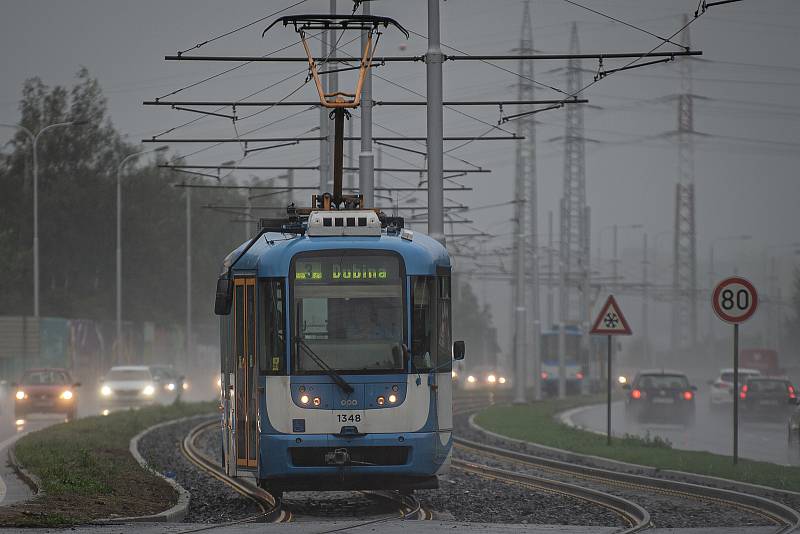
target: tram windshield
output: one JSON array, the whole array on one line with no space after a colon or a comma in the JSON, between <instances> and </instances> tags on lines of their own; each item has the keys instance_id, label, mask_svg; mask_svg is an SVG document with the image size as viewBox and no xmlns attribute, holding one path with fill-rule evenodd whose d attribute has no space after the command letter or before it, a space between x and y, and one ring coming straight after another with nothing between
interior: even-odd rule
<instances>
[{"instance_id":1,"label":"tram windshield","mask_svg":"<svg viewBox=\"0 0 800 534\"><path fill-rule=\"evenodd\" d=\"M293 278L293 334L297 342L293 348L293 373L315 374L324 372L324 365L338 372L402 371L405 367L403 344L403 291L400 261L396 255L384 253L349 253L301 255L296 261Z\"/></svg>"}]
</instances>

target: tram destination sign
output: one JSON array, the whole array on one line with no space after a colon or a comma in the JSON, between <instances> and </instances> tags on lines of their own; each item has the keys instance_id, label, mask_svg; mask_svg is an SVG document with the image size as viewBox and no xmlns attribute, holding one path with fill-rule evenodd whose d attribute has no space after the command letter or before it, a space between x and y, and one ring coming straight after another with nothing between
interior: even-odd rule
<instances>
[{"instance_id":1,"label":"tram destination sign","mask_svg":"<svg viewBox=\"0 0 800 534\"><path fill-rule=\"evenodd\" d=\"M333 261L297 261L295 267L295 280L301 282L334 283L379 283L397 279L397 260L393 258L382 258L378 260L371 258L367 260Z\"/></svg>"}]
</instances>

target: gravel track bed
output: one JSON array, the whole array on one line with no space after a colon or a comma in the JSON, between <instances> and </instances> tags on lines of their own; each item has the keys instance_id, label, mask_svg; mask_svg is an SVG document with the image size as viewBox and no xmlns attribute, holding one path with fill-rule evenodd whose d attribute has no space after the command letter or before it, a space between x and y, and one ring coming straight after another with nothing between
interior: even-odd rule
<instances>
[{"instance_id":1,"label":"gravel track bed","mask_svg":"<svg viewBox=\"0 0 800 534\"><path fill-rule=\"evenodd\" d=\"M583 478L560 474L534 468L522 467L520 463L498 459L494 457L478 454L467 453L457 448L454 453L456 457L471 461L480 462L491 466L574 483L615 494L633 501L648 510L656 527L667 528L684 528L717 526L722 527L775 525L771 521L761 516L737 508L695 498L674 497L636 488L629 488L593 481ZM455 415L454 420L454 427L456 435L470 440L539 456L558 459L556 455L551 455L528 449L524 444L519 444L491 437L470 428L468 423L469 415ZM765 491L753 493L796 507L799 500L779 494ZM734 486L721 484L717 487L736 490ZM681 477L668 477L680 481ZM643 474L632 469L632 473Z\"/></svg>"},{"instance_id":2,"label":"gravel track bed","mask_svg":"<svg viewBox=\"0 0 800 534\"><path fill-rule=\"evenodd\" d=\"M626 524L620 516L602 507L577 499L555 494L539 492L489 479L452 468L448 473L440 477L440 488L436 490L418 490L415 495L425 509L433 511L435 518L463 521L520 524L561 524L603 526L622 526ZM289 492L284 495L287 506L298 515L297 520L301 520L303 515L336 519L347 517L366 518L365 511L375 515L376 505L385 507L379 514L397 515L398 511L382 499L369 498L356 492L327 492L311 493ZM212 457L219 457L222 445L216 435L209 431L200 435L196 443L204 453Z\"/></svg>"},{"instance_id":3,"label":"gravel track bed","mask_svg":"<svg viewBox=\"0 0 800 534\"><path fill-rule=\"evenodd\" d=\"M201 471L186 459L181 452L180 444L189 431L201 422L201 418L162 427L145 435L139 442L139 450L142 455L153 468L169 477L173 478L191 494L190 504L184 523L216 523L238 520L259 514L260 510L253 502L237 493L228 486Z\"/></svg>"}]
</instances>

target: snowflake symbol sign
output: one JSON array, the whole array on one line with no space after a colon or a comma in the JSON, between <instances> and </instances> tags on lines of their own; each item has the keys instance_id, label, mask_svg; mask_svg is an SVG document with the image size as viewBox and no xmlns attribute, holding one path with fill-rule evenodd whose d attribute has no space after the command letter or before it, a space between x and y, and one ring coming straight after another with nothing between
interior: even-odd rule
<instances>
[{"instance_id":1,"label":"snowflake symbol sign","mask_svg":"<svg viewBox=\"0 0 800 534\"><path fill-rule=\"evenodd\" d=\"M619 323L619 319L616 314L612 312L608 312L604 319L604 323L607 328L617 328Z\"/></svg>"}]
</instances>

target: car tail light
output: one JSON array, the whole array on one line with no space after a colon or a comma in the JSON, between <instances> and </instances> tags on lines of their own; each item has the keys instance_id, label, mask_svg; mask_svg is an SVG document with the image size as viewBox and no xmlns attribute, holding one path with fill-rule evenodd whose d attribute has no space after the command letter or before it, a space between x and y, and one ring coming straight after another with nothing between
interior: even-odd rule
<instances>
[{"instance_id":1,"label":"car tail light","mask_svg":"<svg viewBox=\"0 0 800 534\"><path fill-rule=\"evenodd\" d=\"M642 393L641 390L637 389L633 389L631 392L631 398L635 399L639 399L642 397Z\"/></svg>"},{"instance_id":2,"label":"car tail light","mask_svg":"<svg viewBox=\"0 0 800 534\"><path fill-rule=\"evenodd\" d=\"M693 399L693 395L692 391L684 391L683 394L683 399L688 401Z\"/></svg>"},{"instance_id":3,"label":"car tail light","mask_svg":"<svg viewBox=\"0 0 800 534\"><path fill-rule=\"evenodd\" d=\"M544 371L543 371L540 373L541 379L546 380L548 377L548 373Z\"/></svg>"},{"instance_id":4,"label":"car tail light","mask_svg":"<svg viewBox=\"0 0 800 534\"><path fill-rule=\"evenodd\" d=\"M746 393L748 391L748 387L747 385L743 385L741 389L742 392Z\"/></svg>"},{"instance_id":5,"label":"car tail light","mask_svg":"<svg viewBox=\"0 0 800 534\"><path fill-rule=\"evenodd\" d=\"M581 372L577 372L576 375L576 379L581 380L585 379L584 378L584 374Z\"/></svg>"},{"instance_id":6,"label":"car tail light","mask_svg":"<svg viewBox=\"0 0 800 534\"><path fill-rule=\"evenodd\" d=\"M746 399L747 396L745 392L743 391L741 392L740 393L740 398L742 399Z\"/></svg>"}]
</instances>

